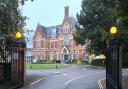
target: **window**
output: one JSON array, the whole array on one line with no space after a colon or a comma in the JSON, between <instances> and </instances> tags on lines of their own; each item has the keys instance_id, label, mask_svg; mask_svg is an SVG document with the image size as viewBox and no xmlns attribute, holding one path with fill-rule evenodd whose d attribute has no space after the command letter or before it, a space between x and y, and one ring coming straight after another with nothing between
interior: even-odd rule
<instances>
[{"instance_id":1,"label":"window","mask_svg":"<svg viewBox=\"0 0 128 89\"><path fill-rule=\"evenodd\" d=\"M51 48L54 48L54 45L52 40L51 43Z\"/></svg>"},{"instance_id":2,"label":"window","mask_svg":"<svg viewBox=\"0 0 128 89\"><path fill-rule=\"evenodd\" d=\"M63 40L63 44L65 47L66 43L66 40Z\"/></svg>"},{"instance_id":3,"label":"window","mask_svg":"<svg viewBox=\"0 0 128 89\"><path fill-rule=\"evenodd\" d=\"M86 59L84 60L88 59L88 56L86 52L83 52L83 59Z\"/></svg>"},{"instance_id":4,"label":"window","mask_svg":"<svg viewBox=\"0 0 128 89\"><path fill-rule=\"evenodd\" d=\"M68 39L64 39L63 42L63 44L64 46L69 45L69 40Z\"/></svg>"},{"instance_id":5,"label":"window","mask_svg":"<svg viewBox=\"0 0 128 89\"><path fill-rule=\"evenodd\" d=\"M41 37L40 33L37 33L36 40L36 47L39 48L41 47Z\"/></svg>"},{"instance_id":6,"label":"window","mask_svg":"<svg viewBox=\"0 0 128 89\"><path fill-rule=\"evenodd\" d=\"M69 33L68 28L69 28L68 24L65 24L64 27L64 32L63 30L64 34L65 34Z\"/></svg>"},{"instance_id":7,"label":"window","mask_svg":"<svg viewBox=\"0 0 128 89\"><path fill-rule=\"evenodd\" d=\"M74 58L79 59L79 52L76 52L76 57Z\"/></svg>"},{"instance_id":8,"label":"window","mask_svg":"<svg viewBox=\"0 0 128 89\"><path fill-rule=\"evenodd\" d=\"M68 32L68 30L66 26L64 29L64 34L67 34Z\"/></svg>"},{"instance_id":9,"label":"window","mask_svg":"<svg viewBox=\"0 0 128 89\"><path fill-rule=\"evenodd\" d=\"M52 32L52 38L55 38L56 36L56 29L53 29Z\"/></svg>"},{"instance_id":10,"label":"window","mask_svg":"<svg viewBox=\"0 0 128 89\"><path fill-rule=\"evenodd\" d=\"M55 42L55 48L57 48L57 42Z\"/></svg>"}]
</instances>

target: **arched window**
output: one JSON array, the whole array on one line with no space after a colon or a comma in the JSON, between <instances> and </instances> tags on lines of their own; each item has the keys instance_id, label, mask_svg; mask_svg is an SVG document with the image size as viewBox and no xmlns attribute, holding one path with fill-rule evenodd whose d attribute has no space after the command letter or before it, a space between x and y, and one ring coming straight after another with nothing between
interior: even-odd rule
<instances>
[{"instance_id":1,"label":"arched window","mask_svg":"<svg viewBox=\"0 0 128 89\"><path fill-rule=\"evenodd\" d=\"M36 47L39 48L41 47L41 37L40 33L37 33L36 38Z\"/></svg>"},{"instance_id":2,"label":"arched window","mask_svg":"<svg viewBox=\"0 0 128 89\"><path fill-rule=\"evenodd\" d=\"M77 51L75 55L76 57L74 58L79 59L79 52Z\"/></svg>"},{"instance_id":3,"label":"arched window","mask_svg":"<svg viewBox=\"0 0 128 89\"><path fill-rule=\"evenodd\" d=\"M86 57L86 52L83 52L83 58L85 61Z\"/></svg>"},{"instance_id":4,"label":"arched window","mask_svg":"<svg viewBox=\"0 0 128 89\"><path fill-rule=\"evenodd\" d=\"M87 52L83 52L83 59L87 60L88 58L88 53Z\"/></svg>"},{"instance_id":5,"label":"arched window","mask_svg":"<svg viewBox=\"0 0 128 89\"><path fill-rule=\"evenodd\" d=\"M69 25L67 23L65 24L63 29L65 30L63 31L64 33L65 34L69 33Z\"/></svg>"}]
</instances>

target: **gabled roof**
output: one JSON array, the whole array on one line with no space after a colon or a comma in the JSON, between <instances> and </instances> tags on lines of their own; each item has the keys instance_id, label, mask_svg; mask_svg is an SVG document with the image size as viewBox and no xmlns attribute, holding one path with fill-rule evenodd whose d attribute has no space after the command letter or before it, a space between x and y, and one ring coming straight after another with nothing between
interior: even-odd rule
<instances>
[{"instance_id":1,"label":"gabled roof","mask_svg":"<svg viewBox=\"0 0 128 89\"><path fill-rule=\"evenodd\" d=\"M77 22L75 18L71 17L69 19L70 23L71 21L72 27L75 27L77 24Z\"/></svg>"},{"instance_id":2,"label":"gabled roof","mask_svg":"<svg viewBox=\"0 0 128 89\"><path fill-rule=\"evenodd\" d=\"M39 25L41 28L41 30L44 34L46 38L50 38L49 37L51 38L52 34L52 30L55 29L56 29L56 33L58 36L58 32L59 33L61 29L61 25L59 25L47 27L40 25Z\"/></svg>"},{"instance_id":3,"label":"gabled roof","mask_svg":"<svg viewBox=\"0 0 128 89\"><path fill-rule=\"evenodd\" d=\"M51 38L52 36L52 30L56 29L56 36L58 36L58 35L61 31L61 25L51 26L50 27L46 27L42 25L41 26L38 22L38 26L43 33L46 38ZM71 29L72 27L74 31L75 29L74 30L75 26L77 23L76 19L72 17L70 17L68 18L71 23Z\"/></svg>"}]
</instances>

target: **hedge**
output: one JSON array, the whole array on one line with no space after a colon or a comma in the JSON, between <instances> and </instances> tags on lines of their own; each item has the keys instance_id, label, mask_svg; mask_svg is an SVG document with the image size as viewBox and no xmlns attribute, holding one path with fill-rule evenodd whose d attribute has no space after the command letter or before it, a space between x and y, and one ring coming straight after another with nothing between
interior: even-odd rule
<instances>
[{"instance_id":1,"label":"hedge","mask_svg":"<svg viewBox=\"0 0 128 89\"><path fill-rule=\"evenodd\" d=\"M104 59L96 59L92 60L91 64L97 66L104 66Z\"/></svg>"},{"instance_id":2,"label":"hedge","mask_svg":"<svg viewBox=\"0 0 128 89\"><path fill-rule=\"evenodd\" d=\"M122 63L122 67L128 68L128 60L123 60Z\"/></svg>"}]
</instances>

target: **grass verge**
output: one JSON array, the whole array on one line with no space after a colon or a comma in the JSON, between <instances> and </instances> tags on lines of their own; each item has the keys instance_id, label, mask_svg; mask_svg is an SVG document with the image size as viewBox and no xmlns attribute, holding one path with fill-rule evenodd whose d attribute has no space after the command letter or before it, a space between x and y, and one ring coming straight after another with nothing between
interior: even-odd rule
<instances>
[{"instance_id":1,"label":"grass verge","mask_svg":"<svg viewBox=\"0 0 128 89\"><path fill-rule=\"evenodd\" d=\"M61 69L66 68L70 66L69 64L62 64L64 65L60 64L55 65L57 64L26 64L26 69Z\"/></svg>"}]
</instances>

